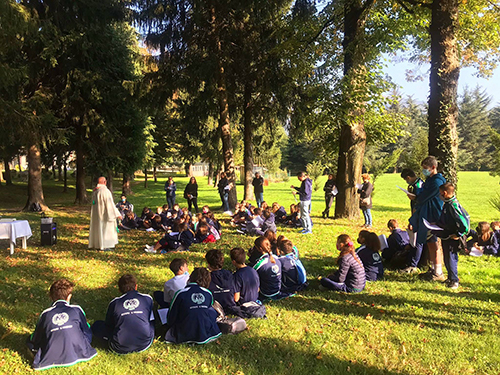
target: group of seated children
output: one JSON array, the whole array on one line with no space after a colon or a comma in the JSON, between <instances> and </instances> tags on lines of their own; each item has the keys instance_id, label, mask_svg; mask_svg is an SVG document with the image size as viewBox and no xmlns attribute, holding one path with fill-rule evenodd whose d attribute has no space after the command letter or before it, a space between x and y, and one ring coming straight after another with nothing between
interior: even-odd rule
<instances>
[{"instance_id":1,"label":"group of seated children","mask_svg":"<svg viewBox=\"0 0 500 375\"><path fill-rule=\"evenodd\" d=\"M283 206L281 206L275 201L270 208L266 202L261 202L261 207L253 207L250 203L243 201L236 205L235 213L232 218L231 223L234 226L239 226L238 233L258 236L262 236L268 229L276 232L276 223L278 223L294 227L301 227L300 214L300 209L298 205L292 204L290 207L290 215L287 214Z\"/></svg>"},{"instance_id":2,"label":"group of seated children","mask_svg":"<svg viewBox=\"0 0 500 375\"><path fill-rule=\"evenodd\" d=\"M119 278L118 285L122 296L114 299L109 304L104 321L96 321L91 328L87 322L85 314L79 305L70 305L74 284L65 279L59 279L51 285L49 295L53 302L52 306L41 313L34 332L28 339L27 345L33 356L33 366L37 371L57 367L66 367L91 359L98 354L91 345L93 337L114 352L124 354L146 350L153 343L154 333L153 299L148 295L137 292L137 281L134 276L127 274Z\"/></svg>"},{"instance_id":3,"label":"group of seated children","mask_svg":"<svg viewBox=\"0 0 500 375\"><path fill-rule=\"evenodd\" d=\"M466 254L473 256L491 255L496 256L500 256L500 222L496 221L489 224L486 222L479 222L476 230L470 230L467 236L467 245Z\"/></svg>"},{"instance_id":4,"label":"group of seated children","mask_svg":"<svg viewBox=\"0 0 500 375\"><path fill-rule=\"evenodd\" d=\"M220 239L221 233L221 227L219 223L215 218L208 206L204 206L201 213L191 216L187 214L175 218L165 234L155 245L146 245L144 250L149 253L158 253L156 252L166 253L170 251L188 251L190 246L194 243L208 243L215 242Z\"/></svg>"},{"instance_id":5,"label":"group of seated children","mask_svg":"<svg viewBox=\"0 0 500 375\"><path fill-rule=\"evenodd\" d=\"M336 272L320 280L320 284L322 288L350 293L360 292L365 289L366 281L373 281L382 280L384 273L382 259L380 255L381 245L379 237L375 233L365 230L361 230L358 236L358 242L361 246L355 249L354 244L350 237L346 234L340 235L337 239L336 247L340 252L337 260L338 268Z\"/></svg>"}]
</instances>

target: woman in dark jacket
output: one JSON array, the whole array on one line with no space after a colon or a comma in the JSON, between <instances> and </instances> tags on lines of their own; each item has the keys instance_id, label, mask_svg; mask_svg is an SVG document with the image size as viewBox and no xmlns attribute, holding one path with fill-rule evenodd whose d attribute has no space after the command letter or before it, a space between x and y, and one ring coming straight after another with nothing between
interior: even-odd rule
<instances>
[{"instance_id":1,"label":"woman in dark jacket","mask_svg":"<svg viewBox=\"0 0 500 375\"><path fill-rule=\"evenodd\" d=\"M190 181L186 186L184 192L184 198L187 199L188 205L188 209L191 213L192 207L193 206L194 206L195 212L198 213L197 197L198 195L198 186L195 177L191 177Z\"/></svg>"},{"instance_id":2,"label":"woman in dark jacket","mask_svg":"<svg viewBox=\"0 0 500 375\"><path fill-rule=\"evenodd\" d=\"M360 207L363 213L365 221L364 227L371 228L372 224L371 207L372 209L372 200L371 195L373 190L373 186L370 180L370 176L367 174L362 174L363 183L360 189L357 190L360 195Z\"/></svg>"}]
</instances>

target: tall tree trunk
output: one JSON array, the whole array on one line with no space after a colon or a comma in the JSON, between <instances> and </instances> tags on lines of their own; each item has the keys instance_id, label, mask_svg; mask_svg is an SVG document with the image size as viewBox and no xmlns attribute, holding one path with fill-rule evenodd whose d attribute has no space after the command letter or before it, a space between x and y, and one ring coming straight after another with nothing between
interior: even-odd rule
<instances>
[{"instance_id":1,"label":"tall tree trunk","mask_svg":"<svg viewBox=\"0 0 500 375\"><path fill-rule=\"evenodd\" d=\"M156 164L153 168L153 173L154 181L155 183L159 182L157 180L157 168Z\"/></svg>"},{"instance_id":2,"label":"tall tree trunk","mask_svg":"<svg viewBox=\"0 0 500 375\"><path fill-rule=\"evenodd\" d=\"M148 186L148 173L146 168L144 171L144 188L147 188Z\"/></svg>"},{"instance_id":3,"label":"tall tree trunk","mask_svg":"<svg viewBox=\"0 0 500 375\"><path fill-rule=\"evenodd\" d=\"M208 185L211 185L213 182L214 167L212 162L210 161L209 160L208 175Z\"/></svg>"},{"instance_id":4,"label":"tall tree trunk","mask_svg":"<svg viewBox=\"0 0 500 375\"><path fill-rule=\"evenodd\" d=\"M10 169L9 160L8 158L5 158L4 161L5 170L4 175L4 180L6 181L6 185L12 185L12 178Z\"/></svg>"},{"instance_id":5,"label":"tall tree trunk","mask_svg":"<svg viewBox=\"0 0 500 375\"><path fill-rule=\"evenodd\" d=\"M193 175L193 166L191 162L186 162L184 167L185 171L186 177L192 177Z\"/></svg>"},{"instance_id":6,"label":"tall tree trunk","mask_svg":"<svg viewBox=\"0 0 500 375\"><path fill-rule=\"evenodd\" d=\"M364 66L365 55L363 45L365 12L373 5L373 0L367 0L364 4L359 0L345 1L344 10L344 35L343 44L344 66L344 76L345 84L342 93L347 110L341 129L340 137L337 182L339 192L336 199L335 218L346 218L353 219L359 217L359 199L357 194L356 183L360 182L366 142L366 136L363 117L364 113L364 105L356 95L365 83L366 70Z\"/></svg>"},{"instance_id":7,"label":"tall tree trunk","mask_svg":"<svg viewBox=\"0 0 500 375\"><path fill-rule=\"evenodd\" d=\"M432 16L430 28L431 48L430 93L428 110L429 132L429 154L437 157L445 178L456 186L457 180L457 162L458 146L457 123L458 119L457 90L460 70L456 38L455 34L458 24L458 14L459 0L434 0L432 4Z\"/></svg>"},{"instance_id":8,"label":"tall tree trunk","mask_svg":"<svg viewBox=\"0 0 500 375\"><path fill-rule=\"evenodd\" d=\"M126 196L129 196L132 192L130 185L130 174L126 173L123 173L122 188L122 194Z\"/></svg>"},{"instance_id":9,"label":"tall tree trunk","mask_svg":"<svg viewBox=\"0 0 500 375\"><path fill-rule=\"evenodd\" d=\"M107 187L113 194L113 172L110 170L108 170L107 175Z\"/></svg>"},{"instance_id":10,"label":"tall tree trunk","mask_svg":"<svg viewBox=\"0 0 500 375\"><path fill-rule=\"evenodd\" d=\"M254 162L253 157L253 137L252 114L251 100L252 94L252 84L246 83L244 91L244 106L243 110L244 122L244 200L253 200L253 191L252 187L253 173Z\"/></svg>"},{"instance_id":11,"label":"tall tree trunk","mask_svg":"<svg viewBox=\"0 0 500 375\"><path fill-rule=\"evenodd\" d=\"M44 199L42 181L42 174L40 150L38 145L34 144L29 146L27 151L28 167L28 199L24 208L22 209L25 211L35 211L38 204L43 211L49 209L45 204Z\"/></svg>"},{"instance_id":12,"label":"tall tree trunk","mask_svg":"<svg viewBox=\"0 0 500 375\"><path fill-rule=\"evenodd\" d=\"M51 166L53 179L55 182L56 178L56 166L54 160L52 162L52 168Z\"/></svg>"},{"instance_id":13,"label":"tall tree trunk","mask_svg":"<svg viewBox=\"0 0 500 375\"><path fill-rule=\"evenodd\" d=\"M17 155L19 170L19 172L22 172L21 157L21 155L19 154Z\"/></svg>"},{"instance_id":14,"label":"tall tree trunk","mask_svg":"<svg viewBox=\"0 0 500 375\"><path fill-rule=\"evenodd\" d=\"M67 154L65 153L63 157L63 166L64 182L63 193L67 193L67 160L69 153Z\"/></svg>"},{"instance_id":15,"label":"tall tree trunk","mask_svg":"<svg viewBox=\"0 0 500 375\"><path fill-rule=\"evenodd\" d=\"M86 191L85 178L84 162L83 145L83 136L82 132L83 130L81 124L77 124L76 145L76 195L75 204L83 205L88 203L88 199Z\"/></svg>"},{"instance_id":16,"label":"tall tree trunk","mask_svg":"<svg viewBox=\"0 0 500 375\"><path fill-rule=\"evenodd\" d=\"M234 156L231 135L231 130L228 103L228 95L226 87L226 80L221 43L219 34L222 30L220 22L216 17L216 11L213 5L211 11L213 34L216 49L217 69L216 77L217 81L218 102L219 108L219 127L221 131L222 147L224 166L224 170L229 183L233 183L233 187L229 192L228 202L231 209L235 208L237 201L237 196L235 176Z\"/></svg>"}]
</instances>

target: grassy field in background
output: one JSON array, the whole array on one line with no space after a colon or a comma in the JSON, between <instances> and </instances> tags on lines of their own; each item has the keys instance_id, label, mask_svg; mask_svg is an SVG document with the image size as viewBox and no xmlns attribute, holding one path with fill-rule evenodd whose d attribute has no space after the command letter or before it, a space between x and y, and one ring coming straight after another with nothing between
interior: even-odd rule
<instances>
[{"instance_id":1,"label":"grassy field in background","mask_svg":"<svg viewBox=\"0 0 500 375\"><path fill-rule=\"evenodd\" d=\"M336 374L500 374L500 295L500 259L488 257L476 258L461 256L459 263L460 289L452 292L439 283L422 282L414 275L404 275L388 270L385 281L369 284L363 293L348 295L318 290L318 278L332 272L338 252L335 247L336 236L346 232L355 238L363 221L321 219L321 212L324 208L322 187L327 177L323 177L312 201L313 235L302 236L290 228L278 227L278 233L286 235L296 244L308 273L309 289L292 298L268 304L268 320L248 320L249 330L239 335L221 337L217 342L201 346L169 346L158 340L146 352L122 356L99 348L99 355L91 361L68 368L49 370L45 373L70 374ZM119 294L116 283L120 275L127 272L137 275L140 291L149 293L161 289L164 281L171 277L167 264L180 254L155 255L143 253L144 245L156 242L162 234L139 231L120 233L120 242L115 252L100 252L87 249L90 206L74 207L74 181L70 181L69 193L64 194L58 181L45 181L44 188L46 201L58 226L58 244L51 247L40 247L40 219L38 214L19 212L26 200L26 185L17 181L15 187L0 186L0 216L29 220L33 233L26 250L18 248L13 256L9 256L8 242L0 239L0 374L32 372L24 348L26 338L34 329L38 316L50 303L47 294L49 285L57 278L66 277L76 283L72 302L82 306L90 323L104 318L108 302ZM500 214L487 202L500 191L498 180L482 172L461 172L459 176L458 199L470 215L473 227L480 221L499 220ZM375 232L388 234L386 223L392 217L405 224L409 215L409 200L395 185L406 186L398 174L386 174L375 181L373 212ZM226 218L219 214L223 227L222 239L215 244L195 245L181 256L188 258L190 269L204 265L204 255L208 249L218 248L227 253L234 246L250 247L254 239L236 234ZM129 198L138 213L144 206L155 207L165 204L164 177L156 183L150 181L148 190L138 178L133 184L134 194ZM265 186L264 197L269 204L275 201L287 207L295 201L288 186L300 184L293 176L290 181ZM206 185L206 178L199 178L199 206L207 204L216 211L220 206L217 190ZM188 178L177 177L178 192L177 197L181 207L186 205L181 195ZM242 186L238 186L238 196L242 198Z\"/></svg>"}]
</instances>

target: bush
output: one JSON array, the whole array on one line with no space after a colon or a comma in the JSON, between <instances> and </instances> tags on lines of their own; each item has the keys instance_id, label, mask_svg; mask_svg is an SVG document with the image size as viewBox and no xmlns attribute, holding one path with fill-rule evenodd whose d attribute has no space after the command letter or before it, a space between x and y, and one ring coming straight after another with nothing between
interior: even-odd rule
<instances>
[{"instance_id":1,"label":"bush","mask_svg":"<svg viewBox=\"0 0 500 375\"><path fill-rule=\"evenodd\" d=\"M324 168L323 164L318 161L316 161L306 165L307 172L311 178L312 178L314 183L313 186L314 191L316 191L320 188L319 181L319 177L322 176Z\"/></svg>"}]
</instances>

